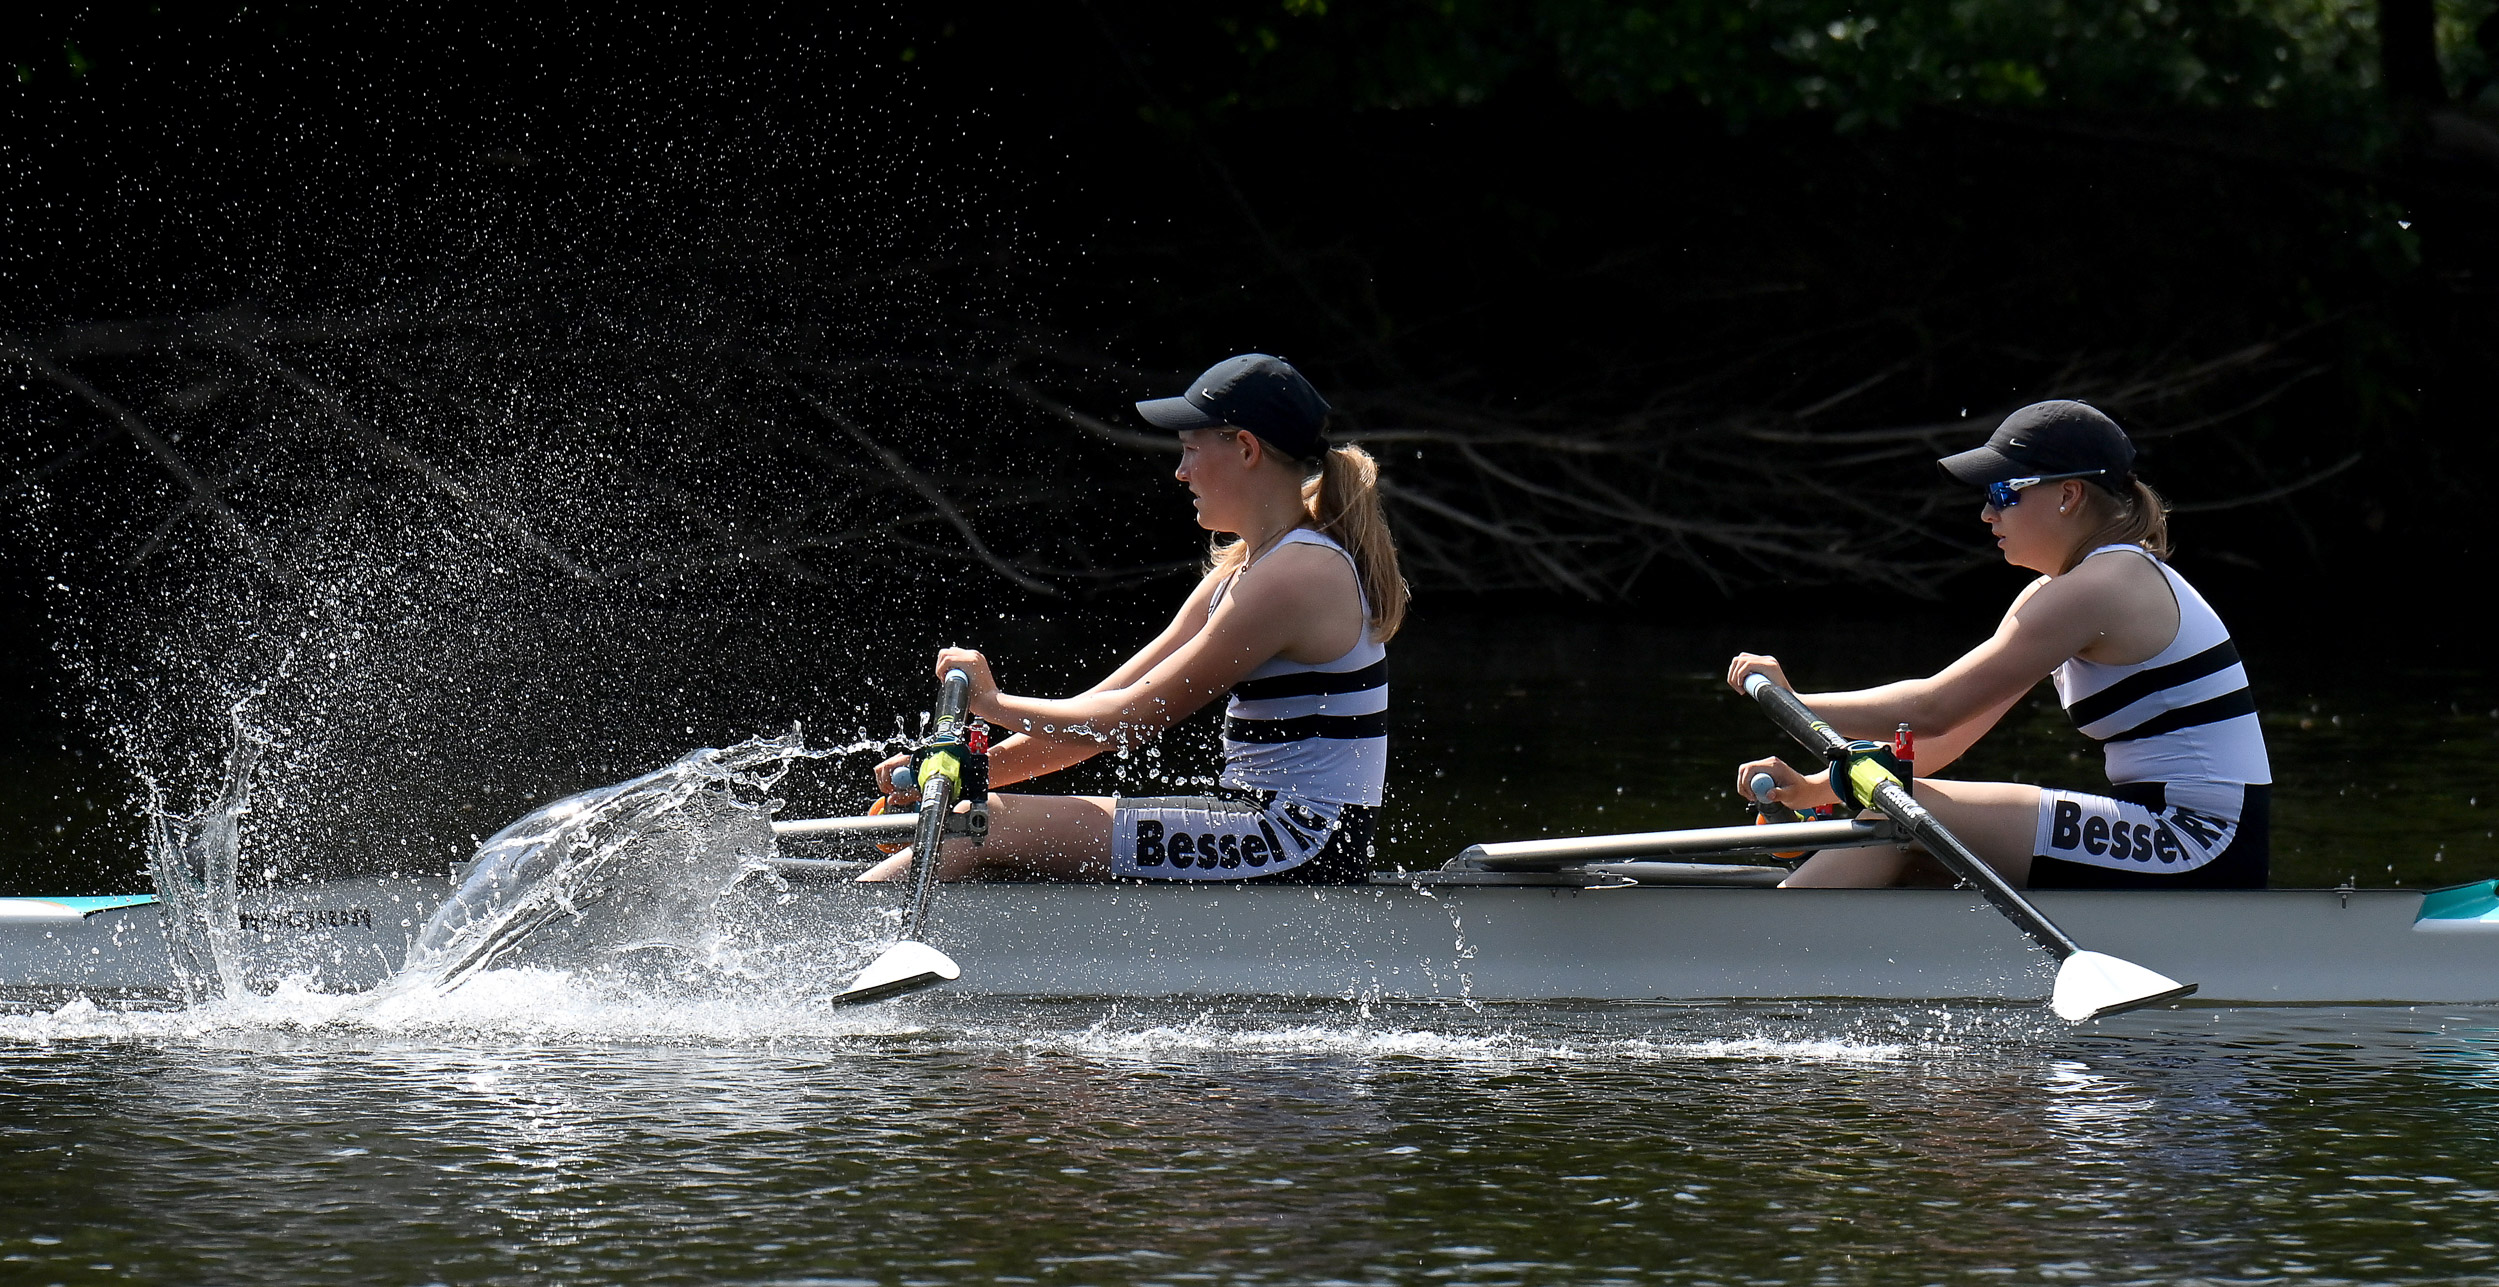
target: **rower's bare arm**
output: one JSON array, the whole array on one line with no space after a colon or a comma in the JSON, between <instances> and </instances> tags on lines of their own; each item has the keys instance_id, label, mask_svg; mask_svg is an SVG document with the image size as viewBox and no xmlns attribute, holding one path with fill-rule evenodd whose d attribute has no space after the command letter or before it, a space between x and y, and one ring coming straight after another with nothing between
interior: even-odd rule
<instances>
[{"instance_id":1,"label":"rower's bare arm","mask_svg":"<svg viewBox=\"0 0 2499 1287\"><path fill-rule=\"evenodd\" d=\"M1247 674L1291 644L1326 592L1311 579L1291 576L1241 577L1205 624L1134 683L1065 699L1038 699L998 693L985 714L1009 730L1091 739L1099 745L1123 736L1152 736L1226 693Z\"/></svg>"},{"instance_id":2,"label":"rower's bare arm","mask_svg":"<svg viewBox=\"0 0 2499 1287\"><path fill-rule=\"evenodd\" d=\"M1755 789L1757 778L1765 773L1771 777L1773 790L1766 799L1798 809L1810 809L1837 803L1837 797L1830 787L1828 770L1808 774L1776 756L1745 762L1737 767L1736 790L1740 798L1760 802L1764 799Z\"/></svg>"},{"instance_id":3,"label":"rower's bare arm","mask_svg":"<svg viewBox=\"0 0 2499 1287\"><path fill-rule=\"evenodd\" d=\"M1105 744L1089 739L1017 734L992 743L989 753L989 782L992 787L1005 787L1079 764L1103 752ZM892 756L873 767L872 774L879 792L909 791L905 769L913 757L908 752Z\"/></svg>"},{"instance_id":4,"label":"rower's bare arm","mask_svg":"<svg viewBox=\"0 0 2499 1287\"><path fill-rule=\"evenodd\" d=\"M2003 713L2065 660L2099 637L2098 626L2115 607L2095 584L2070 584L2063 578L2041 578L2017 597L1993 636L1933 676L1853 691L1799 694L1806 705L1845 737L1887 740L1900 724L1907 723L1921 740L1921 770L1930 760L1923 747L1934 746L1940 763L1948 763L1993 726ZM1776 659L1745 657L1730 672L1734 683L1743 682L1735 670L1770 672Z\"/></svg>"},{"instance_id":5,"label":"rower's bare arm","mask_svg":"<svg viewBox=\"0 0 2499 1287\"><path fill-rule=\"evenodd\" d=\"M1101 754L1110 744L1085 737L1061 737L1017 734L993 745L990 754L990 782L993 787L1005 787L1074 766Z\"/></svg>"},{"instance_id":6,"label":"rower's bare arm","mask_svg":"<svg viewBox=\"0 0 2499 1287\"><path fill-rule=\"evenodd\" d=\"M1922 775L1939 771L1958 758L2068 657L2110 650L2121 663L2141 660L2159 652L2176 633L2177 609L2167 583L2148 559L2112 558L2091 561L2063 576L2034 582L2013 604L1995 637L1936 677L1943 682L1964 665L1982 673L1968 683L1967 691L1983 692L1994 686L2021 685L1975 717L1932 736L1920 731L1916 764ZM2043 667L2040 674L2025 681L2023 676Z\"/></svg>"},{"instance_id":7,"label":"rower's bare arm","mask_svg":"<svg viewBox=\"0 0 2499 1287\"><path fill-rule=\"evenodd\" d=\"M1080 764L1107 750L1114 743L1082 733L1046 732L1036 725L1028 731L1015 733L994 744L990 753L990 781L993 786L1012 785ZM1126 688L1170 655L1206 626L1206 606L1215 591L1217 578L1204 577L1163 630L1141 650L1079 696L1090 696ZM939 671L946 669L948 653L941 653Z\"/></svg>"},{"instance_id":8,"label":"rower's bare arm","mask_svg":"<svg viewBox=\"0 0 2499 1287\"><path fill-rule=\"evenodd\" d=\"M1087 695L1123 689L1137 682L1208 625L1208 606L1222 579L1211 574L1203 577L1163 630L1149 643L1103 679L1087 690Z\"/></svg>"},{"instance_id":9,"label":"rower's bare arm","mask_svg":"<svg viewBox=\"0 0 2499 1287\"><path fill-rule=\"evenodd\" d=\"M1934 735L1918 733L1914 746L1915 770L1920 777L1935 776L1959 758L1987 732L1991 730L2008 710L2020 700L2023 694L2017 693L1959 727Z\"/></svg>"}]
</instances>

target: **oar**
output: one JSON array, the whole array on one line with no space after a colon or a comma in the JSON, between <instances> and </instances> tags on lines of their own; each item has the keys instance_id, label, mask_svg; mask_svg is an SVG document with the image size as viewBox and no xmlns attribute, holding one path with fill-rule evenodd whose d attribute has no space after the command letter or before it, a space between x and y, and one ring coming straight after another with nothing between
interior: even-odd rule
<instances>
[{"instance_id":1,"label":"oar","mask_svg":"<svg viewBox=\"0 0 2499 1287\"><path fill-rule=\"evenodd\" d=\"M1913 798L1906 784L1878 759L1848 754L1851 743L1812 713L1794 694L1758 672L1746 678L1745 689L1783 730L1845 771L1859 798L1868 800L1962 879L1975 885L2000 912L2060 962L2051 1003L2054 1012L2072 1023L2182 998L2195 992L2197 984L2182 984L2131 962L2081 948Z\"/></svg>"},{"instance_id":2,"label":"oar","mask_svg":"<svg viewBox=\"0 0 2499 1287\"><path fill-rule=\"evenodd\" d=\"M898 941L872 961L848 987L831 999L838 1004L864 1003L913 992L960 978L960 966L925 940L926 922L940 863L940 849L963 773L968 674L958 669L948 671L941 684L929 743L952 746L925 757L917 767L920 802L914 837L911 895Z\"/></svg>"}]
</instances>

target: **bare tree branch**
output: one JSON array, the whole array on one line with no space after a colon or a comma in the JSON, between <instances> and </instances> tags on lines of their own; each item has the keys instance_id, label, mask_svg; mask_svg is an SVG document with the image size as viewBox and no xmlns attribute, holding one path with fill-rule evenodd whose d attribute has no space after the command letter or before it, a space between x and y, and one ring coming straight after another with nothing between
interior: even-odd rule
<instances>
[{"instance_id":1,"label":"bare tree branch","mask_svg":"<svg viewBox=\"0 0 2499 1287\"><path fill-rule=\"evenodd\" d=\"M1002 378L998 383L1030 404L1046 411L1097 437L1124 447L1140 450L1175 454L1181 449L1177 437L1169 434L1153 434L1117 427L1048 397L1026 382Z\"/></svg>"},{"instance_id":2,"label":"bare tree branch","mask_svg":"<svg viewBox=\"0 0 2499 1287\"><path fill-rule=\"evenodd\" d=\"M479 498L471 488L447 475L413 451L395 441L353 413L335 392L317 383L240 337L227 337L220 346L249 363L266 370L297 391L313 399L330 418L361 445L403 467L489 525L514 539L574 579L591 579L591 572L537 535L523 523Z\"/></svg>"},{"instance_id":3,"label":"bare tree branch","mask_svg":"<svg viewBox=\"0 0 2499 1287\"><path fill-rule=\"evenodd\" d=\"M268 571L292 577L292 570L251 531L219 495L217 489L198 473L172 444L141 421L129 408L84 379L54 364L51 360L8 342L0 342L0 355L11 356L43 377L107 415L147 450L190 493L192 506L213 515L240 541L256 563Z\"/></svg>"},{"instance_id":4,"label":"bare tree branch","mask_svg":"<svg viewBox=\"0 0 2499 1287\"><path fill-rule=\"evenodd\" d=\"M1058 589L1016 568L992 550L956 504L944 491L896 452L875 440L862 428L797 382L781 377L780 382L816 413L882 462L898 477L904 479L959 531L972 555L1013 583L1033 593L1058 596ZM822 449L812 444L801 444L801 451L820 456Z\"/></svg>"},{"instance_id":5,"label":"bare tree branch","mask_svg":"<svg viewBox=\"0 0 2499 1287\"><path fill-rule=\"evenodd\" d=\"M2306 490L2354 467L2365 457L2365 453L2354 452L2338 462L2294 481L2269 488L2261 492L2213 501L2173 504L2169 507L2173 513L2204 513L2224 511L2277 501Z\"/></svg>"},{"instance_id":6,"label":"bare tree branch","mask_svg":"<svg viewBox=\"0 0 2499 1287\"><path fill-rule=\"evenodd\" d=\"M192 516L241 525L193 454L250 477L275 529L305 532L395 503L364 480L374 460L419 479L432 496L578 580L607 584L753 565L798 580L823 579L820 554L874 540L959 552L1029 593L1056 594L1174 574L1195 561L1094 557L1081 532L1132 493L1099 489L1053 462L1019 470L931 470L912 464L865 406L946 406L952 416L1025 417L1026 435L1053 423L1125 452L1171 453L1174 437L1121 424L1127 399L1174 378L1054 337L1016 336L969 360L933 350L828 348L807 334L738 332L692 281L684 314L642 315L586 307L578 331L550 332L526 309L412 307L282 320L235 312L85 326L7 353L101 411L182 482L190 498L166 515L136 516L129 538L148 559ZM1660 568L1680 568L1727 589L1745 581L1852 583L1929 596L1978 557L1930 460L1970 440L2012 404L1894 425L1852 412L1893 396L1925 349L1855 364L1827 353L1865 350L1870 320L1845 320L1748 349L1621 359L1539 400L1502 395L1462 368L1423 378L1332 378L1335 441L1364 444L1382 458L1384 491L1417 583L1481 590L1542 586L1597 600L1627 596ZM2017 355L2054 394L2087 398L2126 417L2141 438L2185 442L2232 427L2327 367L2303 348L2300 330L2208 354ZM611 497L614 531L641 535L596 558L537 535L570 519L441 461L519 462L548 434L605 436L610 462L640 459L653 426L673 453ZM2351 467L2351 462L2245 495L2182 499L2188 514L2279 501ZM152 395L179 431L159 434L70 358ZM92 443L22 469L14 491L99 466ZM334 371L377 371L398 400L387 414L366 409ZM757 469L844 480L836 489L752 485ZM332 445L290 430L307 405L339 430ZM1771 404L1732 396L1776 371L1784 393Z\"/></svg>"}]
</instances>

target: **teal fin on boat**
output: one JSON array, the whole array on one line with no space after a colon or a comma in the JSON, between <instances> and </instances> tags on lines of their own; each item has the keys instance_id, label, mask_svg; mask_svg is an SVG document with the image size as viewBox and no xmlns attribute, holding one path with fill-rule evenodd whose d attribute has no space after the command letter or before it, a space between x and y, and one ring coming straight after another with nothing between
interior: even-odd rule
<instances>
[{"instance_id":1,"label":"teal fin on boat","mask_svg":"<svg viewBox=\"0 0 2499 1287\"><path fill-rule=\"evenodd\" d=\"M157 903L156 896L149 895L43 897L0 897L0 920L79 920L101 911Z\"/></svg>"},{"instance_id":2,"label":"teal fin on boat","mask_svg":"<svg viewBox=\"0 0 2499 1287\"><path fill-rule=\"evenodd\" d=\"M58 897L41 900L62 904L85 915L101 911L129 907L155 904L158 900L154 894L139 895Z\"/></svg>"},{"instance_id":3,"label":"teal fin on boat","mask_svg":"<svg viewBox=\"0 0 2499 1287\"><path fill-rule=\"evenodd\" d=\"M2428 891L2424 896L2414 924L2415 931L2474 931L2499 933L2499 880L2486 880Z\"/></svg>"}]
</instances>

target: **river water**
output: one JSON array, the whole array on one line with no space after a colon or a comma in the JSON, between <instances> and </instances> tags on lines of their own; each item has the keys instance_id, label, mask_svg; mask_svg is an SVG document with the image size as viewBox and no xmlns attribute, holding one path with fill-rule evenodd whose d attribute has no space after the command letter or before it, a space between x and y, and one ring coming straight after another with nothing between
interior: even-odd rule
<instances>
[{"instance_id":1,"label":"river water","mask_svg":"<svg viewBox=\"0 0 2499 1287\"><path fill-rule=\"evenodd\" d=\"M294 991L195 1006L0 995L0 1284L83 1283L1282 1283L2499 1282L2499 1131L2486 1107L2499 1077L2499 1010L2178 1008L2067 1029L2035 1006L1026 1002L933 994L855 1012L513 970L375 1005ZM1426 867L1471 840L1732 821L1728 768L1781 743L1711 672L1736 645L1812 658L1830 634L1547 624L1530 629L1451 625L1405 641L1388 859ZM2479 671L2360 674L2254 656L2284 801L2277 883L2448 884L2497 871L2484 785L2499 703ZM2097 771L2050 704L2031 703L1970 759L1965 772L2091 784ZM1964 640L1867 626L1802 682L1859 683L1928 667ZM819 762L817 792L835 808L866 754Z\"/></svg>"},{"instance_id":2,"label":"river water","mask_svg":"<svg viewBox=\"0 0 2499 1287\"><path fill-rule=\"evenodd\" d=\"M1570 1006L1129 1005L924 997L871 1012L829 1013L697 1001L603 1002L548 976L510 975L428 1012L345 1020L325 998L283 996L180 1013L116 1013L85 1006L0 1016L0 1283L1409 1283L2499 1282L2499 1132L2486 1107L2499 1078L2499 1012L2444 1009L2167 1010L2069 1030L2028 1007Z\"/></svg>"}]
</instances>

